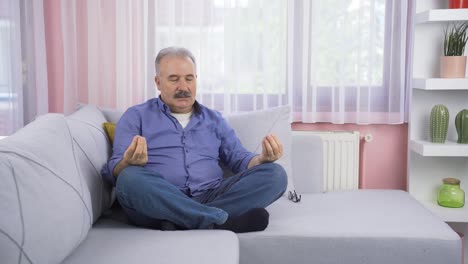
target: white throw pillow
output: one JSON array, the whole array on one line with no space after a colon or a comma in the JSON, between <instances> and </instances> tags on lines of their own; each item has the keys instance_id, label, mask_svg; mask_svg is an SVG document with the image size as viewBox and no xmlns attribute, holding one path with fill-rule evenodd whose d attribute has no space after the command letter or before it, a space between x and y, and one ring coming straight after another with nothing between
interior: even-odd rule
<instances>
[{"instance_id":1,"label":"white throw pillow","mask_svg":"<svg viewBox=\"0 0 468 264\"><path fill-rule=\"evenodd\" d=\"M291 137L290 106L282 106L264 110L260 110L238 114L225 115L227 121L235 131L243 146L248 150L257 154L260 154L262 150L262 145L261 143L264 137L269 134L273 134L279 139L283 146L283 156L275 162L283 166L288 176L288 185L287 190L294 190L293 175L291 163Z\"/></svg>"}]
</instances>

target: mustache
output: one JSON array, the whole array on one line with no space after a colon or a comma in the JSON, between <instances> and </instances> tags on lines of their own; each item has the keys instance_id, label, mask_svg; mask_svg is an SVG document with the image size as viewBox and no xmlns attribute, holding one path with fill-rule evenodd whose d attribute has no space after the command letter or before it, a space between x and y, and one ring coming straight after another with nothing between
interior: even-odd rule
<instances>
[{"instance_id":1,"label":"mustache","mask_svg":"<svg viewBox=\"0 0 468 264\"><path fill-rule=\"evenodd\" d=\"M181 91L177 92L174 96L174 98L190 98L192 96L191 92L187 91Z\"/></svg>"}]
</instances>

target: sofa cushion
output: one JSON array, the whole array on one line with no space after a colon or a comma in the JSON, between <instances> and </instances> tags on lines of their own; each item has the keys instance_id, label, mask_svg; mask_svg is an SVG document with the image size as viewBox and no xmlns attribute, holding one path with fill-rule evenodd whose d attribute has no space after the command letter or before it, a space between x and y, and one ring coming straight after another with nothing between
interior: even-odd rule
<instances>
[{"instance_id":1,"label":"sofa cushion","mask_svg":"<svg viewBox=\"0 0 468 264\"><path fill-rule=\"evenodd\" d=\"M77 150L71 135L72 131L64 116L59 114L47 114L37 119L11 136L0 141L0 253L2 263L59 263L76 248L86 236L93 221L93 211L90 193L85 181L81 176L75 162Z\"/></svg>"},{"instance_id":2,"label":"sofa cushion","mask_svg":"<svg viewBox=\"0 0 468 264\"><path fill-rule=\"evenodd\" d=\"M302 194L302 200L298 203L291 203L283 197L267 208L270 214L270 224L264 232L239 234L240 248L240 263L244 264L265 263L276 264L293 263L297 264L308 263L389 263L435 263L460 263L462 250L460 237L445 223L425 208L406 192L395 190L361 190L357 191L348 191L310 194Z\"/></svg>"},{"instance_id":3,"label":"sofa cushion","mask_svg":"<svg viewBox=\"0 0 468 264\"><path fill-rule=\"evenodd\" d=\"M111 146L102 125L106 120L104 116L96 106L90 105L85 105L70 115L66 117L73 139L75 148L75 155L76 163L79 168L80 175L84 180L91 196L93 217L93 222L97 220L104 211L108 209L114 200L112 192L112 188L107 182L103 181L100 171L105 165L111 153Z\"/></svg>"},{"instance_id":4,"label":"sofa cushion","mask_svg":"<svg viewBox=\"0 0 468 264\"><path fill-rule=\"evenodd\" d=\"M245 113L226 115L225 117L228 123L232 126L243 145L246 149L257 154L262 153L262 145L261 143L264 137L269 134L274 134L281 142L283 146L283 156L275 162L283 166L288 176L288 185L287 190L294 190L293 173L291 163L291 135L290 106L282 106L264 110L254 111Z\"/></svg>"},{"instance_id":5,"label":"sofa cushion","mask_svg":"<svg viewBox=\"0 0 468 264\"><path fill-rule=\"evenodd\" d=\"M164 231L144 229L120 223L108 218L103 218L98 221L90 231L86 240L62 263L67 264L80 264L84 263L103 264L153 263L164 264L182 263L201 264L219 263L228 264L237 264L239 260L239 248L237 236L231 232L219 230Z\"/></svg>"}]
</instances>

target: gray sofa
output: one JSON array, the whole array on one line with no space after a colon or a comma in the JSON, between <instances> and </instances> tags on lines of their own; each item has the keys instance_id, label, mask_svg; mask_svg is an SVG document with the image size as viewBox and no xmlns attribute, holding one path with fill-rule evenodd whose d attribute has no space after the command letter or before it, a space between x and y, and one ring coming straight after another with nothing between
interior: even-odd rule
<instances>
[{"instance_id":1,"label":"gray sofa","mask_svg":"<svg viewBox=\"0 0 468 264\"><path fill-rule=\"evenodd\" d=\"M406 192L393 190L370 190L327 192L321 191L321 142L319 138L306 138L290 133L289 108L285 107L226 117L248 149L259 152L258 142L267 133L272 132L279 136L284 145L286 155L279 161L290 175L288 189L298 189L302 195L300 203L293 203L284 196L267 208L270 213L270 223L266 231L241 234L218 230L163 231L143 229L129 225L127 220L118 207L112 205L114 200L112 188L101 179L100 170L111 153L111 147L101 125L105 121L117 121L121 113L114 111L104 110L88 105L68 116L49 114L40 117L13 135L0 141L0 263L114 263L347 263L460 263L462 250L460 237L447 225L422 206Z\"/></svg>"}]
</instances>

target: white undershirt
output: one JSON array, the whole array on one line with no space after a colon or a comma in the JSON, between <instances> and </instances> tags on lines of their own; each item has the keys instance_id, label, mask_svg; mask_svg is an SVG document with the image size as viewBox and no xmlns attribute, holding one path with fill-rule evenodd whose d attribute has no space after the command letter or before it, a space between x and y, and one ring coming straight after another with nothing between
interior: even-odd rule
<instances>
[{"instance_id":1,"label":"white undershirt","mask_svg":"<svg viewBox=\"0 0 468 264\"><path fill-rule=\"evenodd\" d=\"M171 113L171 115L175 117L184 129L186 127L189 122L192 115L192 111L188 113Z\"/></svg>"}]
</instances>

